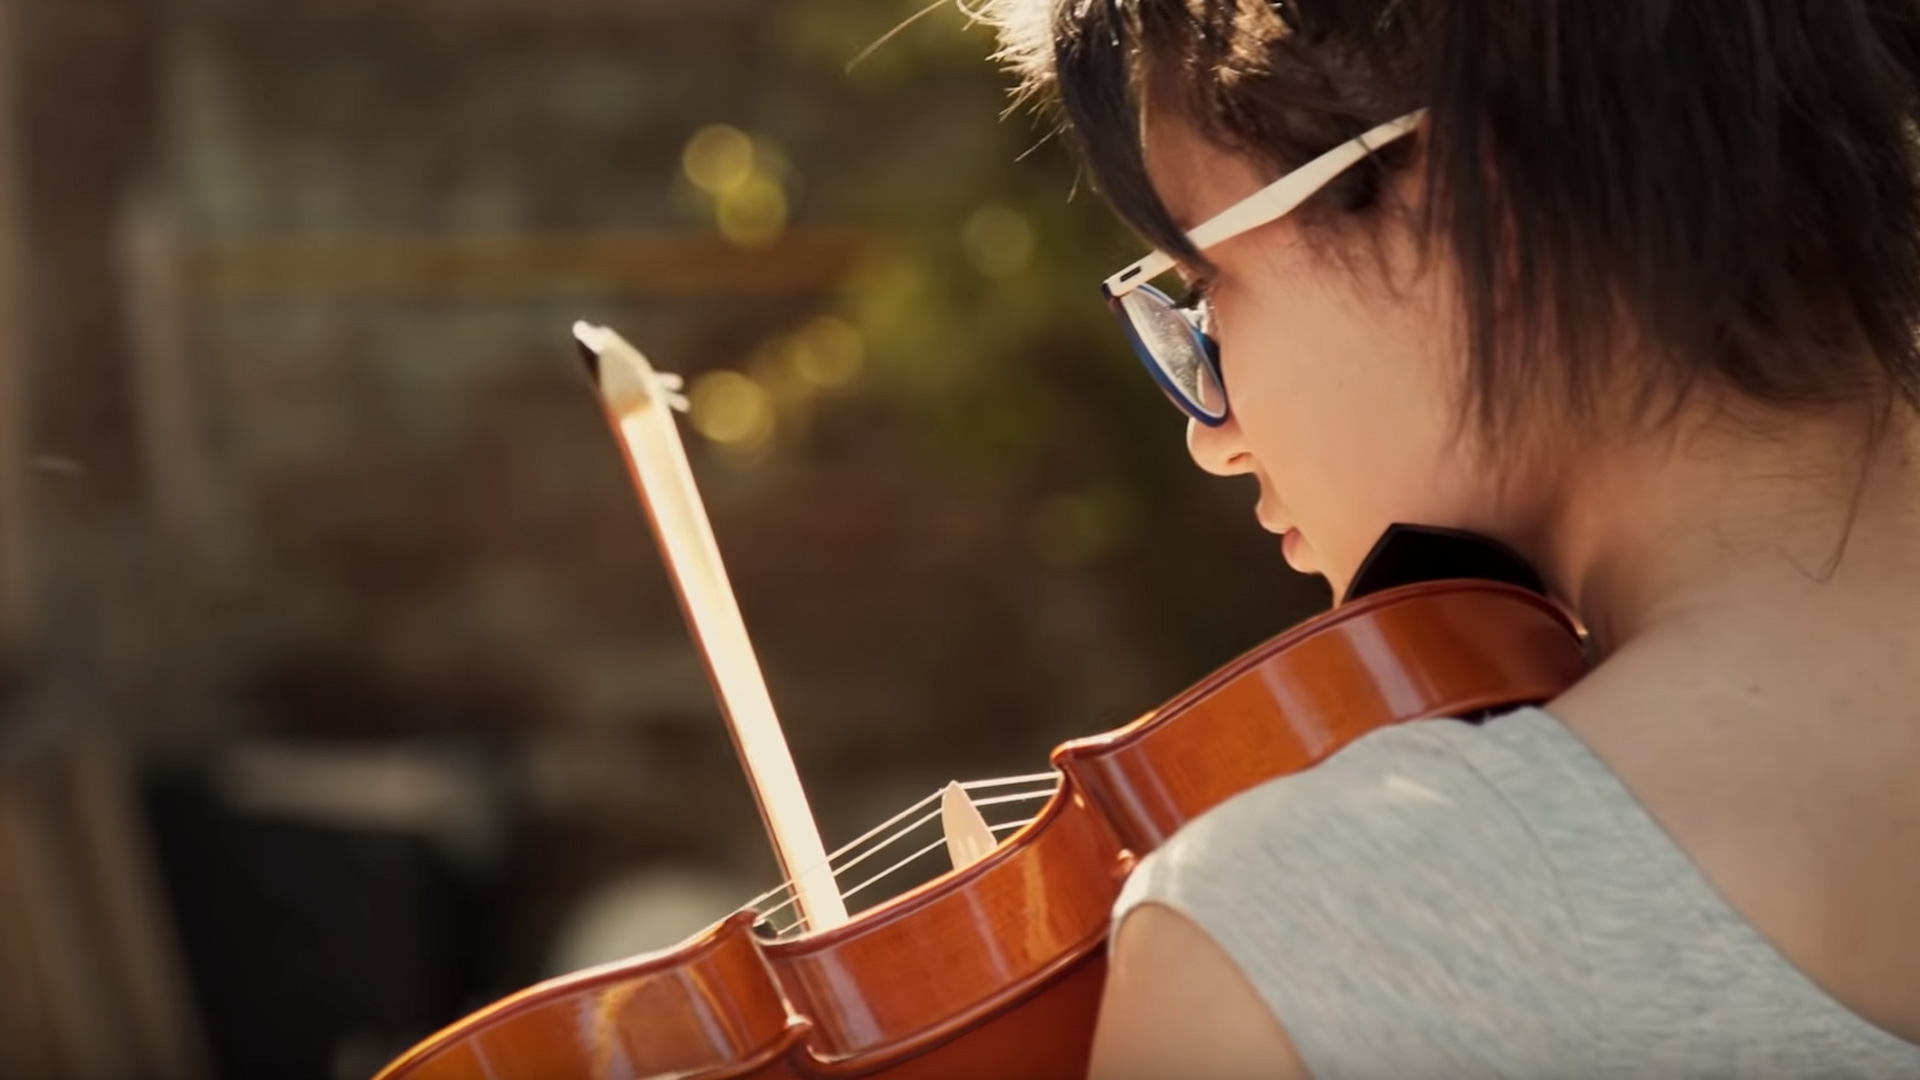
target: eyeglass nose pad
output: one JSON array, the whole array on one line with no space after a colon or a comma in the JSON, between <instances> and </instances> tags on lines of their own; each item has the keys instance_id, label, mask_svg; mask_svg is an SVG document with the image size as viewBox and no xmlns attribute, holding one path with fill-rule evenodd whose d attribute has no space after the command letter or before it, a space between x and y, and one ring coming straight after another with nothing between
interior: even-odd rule
<instances>
[{"instance_id":1,"label":"eyeglass nose pad","mask_svg":"<svg viewBox=\"0 0 1920 1080\"><path fill-rule=\"evenodd\" d=\"M1200 343L1210 364L1217 370L1220 356L1219 344L1210 332L1210 321L1203 309L1187 308L1175 308L1187 322L1196 338Z\"/></svg>"},{"instance_id":2,"label":"eyeglass nose pad","mask_svg":"<svg viewBox=\"0 0 1920 1080\"><path fill-rule=\"evenodd\" d=\"M1213 341L1210 312L1203 307L1176 306L1172 309L1178 312L1197 336L1211 345Z\"/></svg>"}]
</instances>

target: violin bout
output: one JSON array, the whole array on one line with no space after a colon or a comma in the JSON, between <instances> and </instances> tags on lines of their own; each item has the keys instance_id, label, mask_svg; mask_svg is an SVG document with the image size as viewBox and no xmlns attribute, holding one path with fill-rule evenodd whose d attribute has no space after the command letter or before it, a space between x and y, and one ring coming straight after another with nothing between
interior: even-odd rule
<instances>
[{"instance_id":1,"label":"violin bout","mask_svg":"<svg viewBox=\"0 0 1920 1080\"><path fill-rule=\"evenodd\" d=\"M742 911L677 949L555 980L514 995L434 1036L391 1065L377 1080L592 1080L883 1077L893 1080L1060 1080L1084 1075L1100 996L1110 909L1131 866L1194 817L1249 787L1308 768L1374 729L1421 718L1469 717L1551 699L1586 672L1578 630L1563 610L1531 588L1506 581L1455 578L1372 590L1248 652L1162 707L1115 732L1066 744L1051 755L1061 785L1037 817L979 859L828 930L772 941L755 935L755 913Z\"/></svg>"}]
</instances>

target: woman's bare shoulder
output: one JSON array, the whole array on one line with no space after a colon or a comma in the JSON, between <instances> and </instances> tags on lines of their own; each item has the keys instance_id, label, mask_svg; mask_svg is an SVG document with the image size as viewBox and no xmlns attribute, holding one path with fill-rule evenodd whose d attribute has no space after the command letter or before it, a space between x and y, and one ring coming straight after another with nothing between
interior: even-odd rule
<instances>
[{"instance_id":1,"label":"woman's bare shoulder","mask_svg":"<svg viewBox=\"0 0 1920 1080\"><path fill-rule=\"evenodd\" d=\"M1176 1076L1232 1078L1259 1076L1268 1080L1305 1080L1310 1075L1277 1017L1231 957L1213 939L1183 914L1151 903L1133 911L1116 933L1095 1043L1089 1080L1156 1080Z\"/></svg>"}]
</instances>

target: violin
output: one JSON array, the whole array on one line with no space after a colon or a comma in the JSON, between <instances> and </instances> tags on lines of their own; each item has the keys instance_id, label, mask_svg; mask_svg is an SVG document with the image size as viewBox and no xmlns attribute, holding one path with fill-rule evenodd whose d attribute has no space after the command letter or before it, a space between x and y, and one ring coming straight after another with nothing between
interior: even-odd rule
<instances>
[{"instance_id":1,"label":"violin","mask_svg":"<svg viewBox=\"0 0 1920 1080\"><path fill-rule=\"evenodd\" d=\"M1059 746L1048 774L950 787L830 857L820 844L741 625L671 418L679 385L609 330L575 327L610 421L623 437L629 462L789 882L676 948L550 980L489 1006L418 1044L375 1080L824 1080L828 1078L1060 1080L1085 1076L1103 984L1111 908L1130 869L1187 822L1251 786L1311 767L1372 730L1421 718L1471 718L1552 698L1587 671L1579 629L1515 554L1469 534L1397 525L1386 534L1337 606L1247 652L1160 707L1119 729ZM937 818L945 836L916 854L945 847L952 869L850 916L840 885L904 836ZM1032 818L990 825L982 809L1040 801Z\"/></svg>"}]
</instances>

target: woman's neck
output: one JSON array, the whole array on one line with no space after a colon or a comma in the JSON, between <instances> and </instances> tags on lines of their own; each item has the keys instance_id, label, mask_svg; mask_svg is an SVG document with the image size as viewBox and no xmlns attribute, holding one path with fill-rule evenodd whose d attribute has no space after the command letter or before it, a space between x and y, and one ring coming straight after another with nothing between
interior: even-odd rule
<instances>
[{"instance_id":1,"label":"woman's neck","mask_svg":"<svg viewBox=\"0 0 1920 1080\"><path fill-rule=\"evenodd\" d=\"M1860 418L1829 415L1744 423L1692 414L1660 440L1646 440L1594 456L1595 465L1567 471L1568 486L1537 555L1549 581L1584 619L1603 658L1638 637L1678 625L1765 619L1769 608L1831 607L1838 610L1920 601L1920 424L1909 409L1900 406L1874 440Z\"/></svg>"},{"instance_id":2,"label":"woman's neck","mask_svg":"<svg viewBox=\"0 0 1920 1080\"><path fill-rule=\"evenodd\" d=\"M1862 427L1827 418L1783 422L1766 429L1701 425L1669 445L1606 454L1576 490L1547 561L1555 583L1589 620L1604 661L1547 708L1611 770L1736 910L1792 964L1849 1008L1905 1038L1920 1033L1920 1004L1908 974L1920 960L1920 940L1908 915L1920 901L1920 871L1907 856L1920 814L1912 778L1920 764L1920 731L1911 708L1920 686L1911 658L1920 654L1920 553L1920 432L1904 408L1870 450Z\"/></svg>"}]
</instances>

